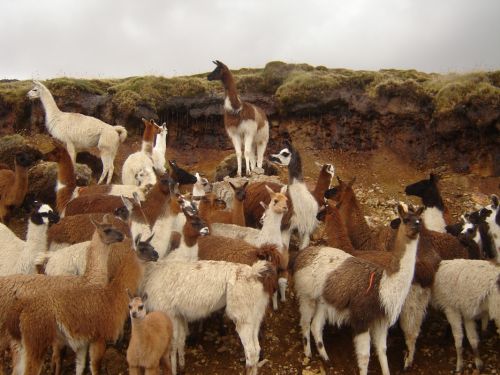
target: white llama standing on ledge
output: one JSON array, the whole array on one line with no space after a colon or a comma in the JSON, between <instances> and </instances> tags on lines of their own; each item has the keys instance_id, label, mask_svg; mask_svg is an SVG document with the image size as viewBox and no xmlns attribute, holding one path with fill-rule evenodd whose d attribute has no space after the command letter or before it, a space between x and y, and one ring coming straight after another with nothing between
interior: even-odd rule
<instances>
[{"instance_id":1,"label":"white llama standing on ledge","mask_svg":"<svg viewBox=\"0 0 500 375\"><path fill-rule=\"evenodd\" d=\"M45 111L45 125L50 135L66 144L67 149L73 163L75 163L77 150L88 149L92 147L97 147L100 151L100 155L103 165L103 171L98 183L102 183L107 175L107 185L111 182L114 170L114 159L116 155L119 144L124 142L127 136L127 130L122 126L112 126L96 118L78 113L64 112L59 109L50 91L40 81L34 81L34 88L28 92L28 96L31 100L40 98Z\"/></svg>"}]
</instances>

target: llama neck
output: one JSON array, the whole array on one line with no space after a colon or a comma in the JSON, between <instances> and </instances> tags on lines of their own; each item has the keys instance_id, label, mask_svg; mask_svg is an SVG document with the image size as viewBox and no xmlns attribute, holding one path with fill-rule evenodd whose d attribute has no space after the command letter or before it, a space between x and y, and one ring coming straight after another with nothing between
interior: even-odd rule
<instances>
[{"instance_id":1,"label":"llama neck","mask_svg":"<svg viewBox=\"0 0 500 375\"><path fill-rule=\"evenodd\" d=\"M45 252L47 249L47 234L48 224L44 223L45 224L38 225L29 220L28 228L27 232L26 243L28 251L34 254L41 252Z\"/></svg>"},{"instance_id":2,"label":"llama neck","mask_svg":"<svg viewBox=\"0 0 500 375\"><path fill-rule=\"evenodd\" d=\"M156 139L154 149L159 151L160 152L165 153L166 149L166 142L167 132L163 131L160 132L160 133L156 135Z\"/></svg>"},{"instance_id":3,"label":"llama neck","mask_svg":"<svg viewBox=\"0 0 500 375\"><path fill-rule=\"evenodd\" d=\"M379 296L383 306L388 316L391 325L396 321L407 295L413 279L415 266L416 256L419 236L413 239L407 238L403 231L403 225L401 225L396 238L396 245L394 251L394 258L393 262L397 263L398 270L392 273L388 270L384 270L380 285Z\"/></svg>"},{"instance_id":4,"label":"llama neck","mask_svg":"<svg viewBox=\"0 0 500 375\"><path fill-rule=\"evenodd\" d=\"M243 201L237 200L239 199L234 199L233 201L232 214L232 222L233 224L245 227L246 225L244 213Z\"/></svg>"},{"instance_id":5,"label":"llama neck","mask_svg":"<svg viewBox=\"0 0 500 375\"><path fill-rule=\"evenodd\" d=\"M41 90L41 94L40 99L44 108L46 117L46 125L50 131L50 123L54 117L61 113L61 112L56 103L51 93L47 88L43 87Z\"/></svg>"},{"instance_id":6,"label":"llama neck","mask_svg":"<svg viewBox=\"0 0 500 375\"><path fill-rule=\"evenodd\" d=\"M314 197L320 202L322 202L325 191L328 190L331 184L332 175L331 175L323 169L322 169L318 177L318 179L315 187L313 193Z\"/></svg>"},{"instance_id":7,"label":"llama neck","mask_svg":"<svg viewBox=\"0 0 500 375\"><path fill-rule=\"evenodd\" d=\"M108 280L108 265L109 245L103 244L99 235L95 230L91 242L87 251L87 263L84 277L91 283L103 285L107 284Z\"/></svg>"},{"instance_id":8,"label":"llama neck","mask_svg":"<svg viewBox=\"0 0 500 375\"><path fill-rule=\"evenodd\" d=\"M146 198L142 203L142 210L148 222L148 224L153 225L157 221L159 217L169 213L169 204L170 194L167 194L162 191L159 185L159 181L153 188ZM138 212L136 217L142 216L145 221L143 214Z\"/></svg>"},{"instance_id":9,"label":"llama neck","mask_svg":"<svg viewBox=\"0 0 500 375\"><path fill-rule=\"evenodd\" d=\"M235 82L231 72L228 71L223 80L222 80L225 90L226 101L225 104L225 110L231 112L238 111L241 109L242 103L238 95ZM226 102L229 101L229 103Z\"/></svg>"},{"instance_id":10,"label":"llama neck","mask_svg":"<svg viewBox=\"0 0 500 375\"><path fill-rule=\"evenodd\" d=\"M288 183L290 185L296 182L302 182L303 180L302 167L300 154L295 150L292 150L292 156L289 164L288 167L289 178Z\"/></svg>"},{"instance_id":11,"label":"llama neck","mask_svg":"<svg viewBox=\"0 0 500 375\"><path fill-rule=\"evenodd\" d=\"M20 205L24 199L28 186L28 172L27 168L20 166L15 163L15 178L14 183L11 188L14 193L14 197L12 202L8 202L11 204Z\"/></svg>"},{"instance_id":12,"label":"llama neck","mask_svg":"<svg viewBox=\"0 0 500 375\"><path fill-rule=\"evenodd\" d=\"M76 177L75 173L74 166L69 155L67 151L64 150L61 154L60 159L58 162L58 170L57 181L56 192L62 188L67 187L76 187Z\"/></svg>"},{"instance_id":13,"label":"llama neck","mask_svg":"<svg viewBox=\"0 0 500 375\"><path fill-rule=\"evenodd\" d=\"M350 201L342 204L341 208L339 210L341 218L346 225L350 240L355 249L359 249L363 248L363 245L368 243L371 236L371 230L367 223L361 208L355 197L352 197Z\"/></svg>"},{"instance_id":14,"label":"llama neck","mask_svg":"<svg viewBox=\"0 0 500 375\"><path fill-rule=\"evenodd\" d=\"M428 229L438 232L442 233L446 233L446 223L444 215L444 211L436 206L426 207L422 215L422 219Z\"/></svg>"},{"instance_id":15,"label":"llama neck","mask_svg":"<svg viewBox=\"0 0 500 375\"><path fill-rule=\"evenodd\" d=\"M280 251L283 247L283 243L281 231L281 224L283 213L277 213L271 209L267 209L266 211L262 229L261 230L258 237L257 242L259 246L266 243L273 244L277 246Z\"/></svg>"},{"instance_id":16,"label":"llama neck","mask_svg":"<svg viewBox=\"0 0 500 375\"><path fill-rule=\"evenodd\" d=\"M126 289L129 289L132 294L136 292L143 278L144 272L144 263L137 258L135 251L130 250L120 252L118 264L116 266L116 271L111 276L111 280L108 286L118 295L123 296L124 301L128 300ZM127 306L126 301L123 306Z\"/></svg>"},{"instance_id":17,"label":"llama neck","mask_svg":"<svg viewBox=\"0 0 500 375\"><path fill-rule=\"evenodd\" d=\"M338 209L332 206L331 212L326 215L325 222L325 229L327 237L327 242L329 246L343 250L349 253L353 253L355 249L350 241L347 229Z\"/></svg>"}]
</instances>

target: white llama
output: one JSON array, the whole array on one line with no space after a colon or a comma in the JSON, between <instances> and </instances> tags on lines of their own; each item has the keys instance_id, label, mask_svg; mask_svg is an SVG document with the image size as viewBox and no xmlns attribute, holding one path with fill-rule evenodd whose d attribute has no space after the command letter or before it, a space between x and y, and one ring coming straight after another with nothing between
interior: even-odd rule
<instances>
[{"instance_id":1,"label":"white llama","mask_svg":"<svg viewBox=\"0 0 500 375\"><path fill-rule=\"evenodd\" d=\"M78 113L64 112L59 109L50 91L40 81L33 81L34 85L33 89L29 91L27 95L31 100L40 98L45 111L45 125L50 135L66 144L67 149L73 163L75 163L77 150L96 147L100 150L100 154L103 165L103 172L99 179L98 183L102 183L107 175L107 185L111 182L114 170L114 159L116 155L119 144L124 142L127 136L127 130L122 126L112 126L96 118Z\"/></svg>"}]
</instances>

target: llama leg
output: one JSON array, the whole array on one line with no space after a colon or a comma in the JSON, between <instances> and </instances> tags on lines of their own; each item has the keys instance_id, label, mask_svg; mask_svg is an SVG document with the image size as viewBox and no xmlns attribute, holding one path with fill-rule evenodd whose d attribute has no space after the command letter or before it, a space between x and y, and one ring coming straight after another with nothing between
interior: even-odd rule
<instances>
[{"instance_id":1,"label":"llama leg","mask_svg":"<svg viewBox=\"0 0 500 375\"><path fill-rule=\"evenodd\" d=\"M257 149L257 166L262 172L263 174L263 162L265 150L266 150L267 142L259 142L256 147Z\"/></svg>"},{"instance_id":2,"label":"llama leg","mask_svg":"<svg viewBox=\"0 0 500 375\"><path fill-rule=\"evenodd\" d=\"M416 341L419 335L420 329L425 316L427 307L430 301L431 293L429 288L424 289L416 285L412 285L401 311L399 322L401 328L404 333L407 349L408 351L404 361L404 369L407 369L411 367L413 363L416 345Z\"/></svg>"},{"instance_id":3,"label":"llama leg","mask_svg":"<svg viewBox=\"0 0 500 375\"><path fill-rule=\"evenodd\" d=\"M107 151L104 149L102 150L101 151L101 159L103 167L102 173L98 181L98 185L99 184L104 181L105 177L108 176L108 181L111 181L110 176L113 177L110 173L110 169L112 164L112 158L110 163L110 156Z\"/></svg>"},{"instance_id":4,"label":"llama leg","mask_svg":"<svg viewBox=\"0 0 500 375\"><path fill-rule=\"evenodd\" d=\"M288 285L288 281L287 277L280 277L278 280L278 284L281 298L281 302L286 302L286 290Z\"/></svg>"},{"instance_id":5,"label":"llama leg","mask_svg":"<svg viewBox=\"0 0 500 375\"><path fill-rule=\"evenodd\" d=\"M84 346L77 349L76 352L75 362L76 364L76 369L75 374L78 375L82 375L85 369L88 346L89 345L84 345ZM56 349L60 349L59 347Z\"/></svg>"},{"instance_id":6,"label":"llama leg","mask_svg":"<svg viewBox=\"0 0 500 375\"><path fill-rule=\"evenodd\" d=\"M52 348L51 368L51 372L55 375L61 375L62 365L61 361L62 361L61 353L65 345L58 340L57 340L53 343Z\"/></svg>"},{"instance_id":7,"label":"llama leg","mask_svg":"<svg viewBox=\"0 0 500 375\"><path fill-rule=\"evenodd\" d=\"M450 324L454 338L455 345L457 357L456 368L456 372L461 372L463 368L463 348L462 344L463 340L463 333L462 322L460 313L450 309L445 310L445 312L447 319Z\"/></svg>"},{"instance_id":8,"label":"llama leg","mask_svg":"<svg viewBox=\"0 0 500 375\"><path fill-rule=\"evenodd\" d=\"M24 358L22 355L22 346L19 341L15 340L10 343L10 349L12 360L12 375L22 375L25 371L24 367L25 363L24 362ZM4 375L3 366L0 365L0 374ZM4 359L6 362L6 358L1 358Z\"/></svg>"},{"instance_id":9,"label":"llama leg","mask_svg":"<svg viewBox=\"0 0 500 375\"><path fill-rule=\"evenodd\" d=\"M159 367L154 367L152 368L146 368L145 371L145 375L158 375L160 374Z\"/></svg>"},{"instance_id":10,"label":"llama leg","mask_svg":"<svg viewBox=\"0 0 500 375\"><path fill-rule=\"evenodd\" d=\"M76 151L75 147L73 143L69 141L67 141L66 144L66 148L73 164L75 165L76 163Z\"/></svg>"},{"instance_id":11,"label":"llama leg","mask_svg":"<svg viewBox=\"0 0 500 375\"><path fill-rule=\"evenodd\" d=\"M106 348L105 342L103 341L97 341L90 344L90 360L91 374L93 375L97 375L99 374L102 361Z\"/></svg>"},{"instance_id":12,"label":"llama leg","mask_svg":"<svg viewBox=\"0 0 500 375\"><path fill-rule=\"evenodd\" d=\"M301 316L300 323L302 334L304 349L304 354L310 358L311 356L310 334L311 330L311 321L316 309L316 304L314 300L304 297L299 300L300 301L299 305L300 315Z\"/></svg>"},{"instance_id":13,"label":"llama leg","mask_svg":"<svg viewBox=\"0 0 500 375\"><path fill-rule=\"evenodd\" d=\"M246 170L246 174L250 176L251 172L255 166L255 161L253 153L253 146L252 148L253 141L253 137L249 135L246 135L244 139L244 151Z\"/></svg>"},{"instance_id":14,"label":"llama leg","mask_svg":"<svg viewBox=\"0 0 500 375\"><path fill-rule=\"evenodd\" d=\"M235 149L236 156L237 160L237 176L241 178L242 172L242 146L241 137L237 134L233 135L230 135L231 140Z\"/></svg>"},{"instance_id":15,"label":"llama leg","mask_svg":"<svg viewBox=\"0 0 500 375\"><path fill-rule=\"evenodd\" d=\"M188 333L188 326L187 322L183 319L179 320L180 324L179 323L178 343L179 365L180 371L182 372L184 371L185 363L185 347L186 337Z\"/></svg>"},{"instance_id":16,"label":"llama leg","mask_svg":"<svg viewBox=\"0 0 500 375\"><path fill-rule=\"evenodd\" d=\"M489 315L487 311L486 311L481 314L481 332L484 333L487 331L489 322Z\"/></svg>"},{"instance_id":17,"label":"llama leg","mask_svg":"<svg viewBox=\"0 0 500 375\"><path fill-rule=\"evenodd\" d=\"M171 365L170 356L171 348L168 348L165 352L160 362L163 368L163 371L164 375L171 375L172 373L172 369Z\"/></svg>"},{"instance_id":18,"label":"llama leg","mask_svg":"<svg viewBox=\"0 0 500 375\"><path fill-rule=\"evenodd\" d=\"M360 375L367 375L367 371L369 362L370 352L370 335L369 331L367 331L362 333L358 334L354 337L354 343Z\"/></svg>"},{"instance_id":19,"label":"llama leg","mask_svg":"<svg viewBox=\"0 0 500 375\"><path fill-rule=\"evenodd\" d=\"M329 362L329 358L326 352L323 341L323 331L324 325L326 321L326 307L322 302L317 306L311 325L311 330L314 337L317 349L320 355L325 362Z\"/></svg>"},{"instance_id":20,"label":"llama leg","mask_svg":"<svg viewBox=\"0 0 500 375\"><path fill-rule=\"evenodd\" d=\"M472 319L464 319L465 330L466 332L467 338L473 350L474 355L474 359L476 367L479 371L483 368L483 363L480 357L479 350L479 339L476 328L476 322Z\"/></svg>"},{"instance_id":21,"label":"llama leg","mask_svg":"<svg viewBox=\"0 0 500 375\"><path fill-rule=\"evenodd\" d=\"M257 366L259 355L254 345L253 336L253 329L251 325L247 323L238 323L236 326L236 331L237 331L243 346L245 354L246 364L246 374L257 374Z\"/></svg>"},{"instance_id":22,"label":"llama leg","mask_svg":"<svg viewBox=\"0 0 500 375\"><path fill-rule=\"evenodd\" d=\"M390 374L387 357L386 351L387 347L387 341L388 327L385 321L375 325L371 331L373 338L374 343L381 368L383 375L388 375Z\"/></svg>"},{"instance_id":23,"label":"llama leg","mask_svg":"<svg viewBox=\"0 0 500 375\"><path fill-rule=\"evenodd\" d=\"M273 294L272 301L273 306L273 310L277 311L278 309L278 293L276 290Z\"/></svg>"}]
</instances>

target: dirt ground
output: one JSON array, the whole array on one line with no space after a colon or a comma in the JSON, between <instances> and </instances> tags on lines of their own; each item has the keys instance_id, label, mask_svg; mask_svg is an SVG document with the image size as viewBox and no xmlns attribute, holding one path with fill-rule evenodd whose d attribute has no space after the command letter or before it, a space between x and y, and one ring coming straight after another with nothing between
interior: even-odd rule
<instances>
[{"instance_id":1,"label":"dirt ground","mask_svg":"<svg viewBox=\"0 0 500 375\"><path fill-rule=\"evenodd\" d=\"M297 146L301 152L306 182L312 187L320 169L315 163L329 162L335 166L337 175L346 180L356 176L356 188L367 214L377 223L385 223L393 214L393 206L386 203L399 200L410 201L404 194L404 186L428 176L429 170L418 170L399 156L383 149L369 152L341 153L332 151L318 151L304 143ZM269 310L264 323L261 345L266 362L261 366L260 374L357 374L357 369L350 330L327 327L324 332L325 344L331 359L331 366L325 368L314 349L311 361L304 357L300 334L298 304L290 287L291 295L286 304L281 304L277 313ZM198 325L191 325L191 332L197 334L189 340L186 355L186 374L244 374L244 356L242 347L230 321L226 322L227 328L225 335L220 335L217 320L209 319L204 325L204 329L198 334ZM423 326L422 333L418 341L414 367L406 374L448 374L454 370L456 360L453 339L443 314L431 310ZM489 177L485 178L472 175L459 175L449 172L445 166L436 171L442 175L441 187L445 202L454 216L473 208L476 203L487 204L487 194L498 193L500 178ZM211 179L215 166L232 150L175 150L169 147L167 153L169 159L175 159L189 170L203 172ZM495 374L500 372L499 349L499 338L491 321L488 331L482 335L481 354L485 365L482 373ZM109 345L103 365L103 373L113 375L127 373L125 354L128 338L126 334L123 341L115 345ZM402 373L405 345L402 333L396 324L389 333L388 346L389 365L393 374ZM125 144L117 158L116 165L121 165L127 154L140 147L140 138L132 138ZM73 355L68 349L64 365L64 374L74 373ZM372 353L369 370L369 374L380 374L380 368L376 355ZM472 353L467 343L465 349L466 373L472 373ZM282 170L282 179L286 182L286 171ZM315 236L315 242L321 235L321 228ZM47 366L42 373L49 373Z\"/></svg>"}]
</instances>

